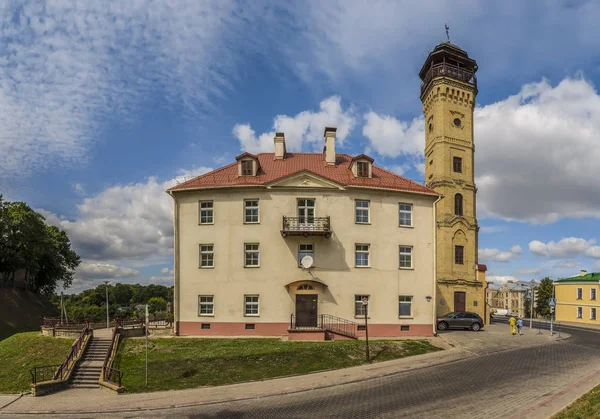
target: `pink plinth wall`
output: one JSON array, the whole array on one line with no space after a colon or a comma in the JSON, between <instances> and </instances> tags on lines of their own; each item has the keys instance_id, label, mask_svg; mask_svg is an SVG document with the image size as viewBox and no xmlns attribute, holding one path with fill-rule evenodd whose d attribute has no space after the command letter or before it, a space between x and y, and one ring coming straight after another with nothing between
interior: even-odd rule
<instances>
[{"instance_id":1,"label":"pink plinth wall","mask_svg":"<svg viewBox=\"0 0 600 419\"><path fill-rule=\"evenodd\" d=\"M278 337L289 336L292 341L291 335L301 332L288 333L289 323L268 323L236 322L212 322L208 318L206 321L194 322L178 322L179 336L246 336L250 337L255 336ZM433 336L433 325L429 324L405 324L410 327L408 331L401 331L401 324L369 324L369 337L402 337L406 336L429 337ZM365 337L365 331L357 331L356 333L361 339ZM245 329L245 324L255 324L255 329ZM343 340L345 337L335 334L333 340ZM210 324L210 329L202 329L201 324ZM315 333L302 331L302 333Z\"/></svg>"},{"instance_id":2,"label":"pink plinth wall","mask_svg":"<svg viewBox=\"0 0 600 419\"><path fill-rule=\"evenodd\" d=\"M293 341L325 341L325 331L320 330L316 331L294 331L290 330L288 333L288 340Z\"/></svg>"}]
</instances>

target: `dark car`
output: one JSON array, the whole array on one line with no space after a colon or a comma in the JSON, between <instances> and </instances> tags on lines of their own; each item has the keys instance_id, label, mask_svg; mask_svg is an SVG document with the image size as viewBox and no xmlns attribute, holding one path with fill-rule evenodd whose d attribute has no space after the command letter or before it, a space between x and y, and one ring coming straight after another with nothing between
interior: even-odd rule
<instances>
[{"instance_id":1,"label":"dark car","mask_svg":"<svg viewBox=\"0 0 600 419\"><path fill-rule=\"evenodd\" d=\"M482 318L478 314L470 312L451 312L437 319L437 329L441 331L451 329L470 329L474 331L478 331L482 328L484 323Z\"/></svg>"}]
</instances>

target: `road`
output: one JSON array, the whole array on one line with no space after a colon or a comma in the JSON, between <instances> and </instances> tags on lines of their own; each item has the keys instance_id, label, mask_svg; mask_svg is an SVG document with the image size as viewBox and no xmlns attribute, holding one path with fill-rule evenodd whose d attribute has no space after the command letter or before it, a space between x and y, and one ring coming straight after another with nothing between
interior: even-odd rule
<instances>
[{"instance_id":1,"label":"road","mask_svg":"<svg viewBox=\"0 0 600 419\"><path fill-rule=\"evenodd\" d=\"M600 331L590 331L562 326L563 330L571 334L571 338L561 342L538 347L523 348L465 359L442 365L344 385L287 395L268 397L243 401L157 411L138 412L141 417L234 418L368 418L407 417L430 418L498 418L513 417L524 418L540 416L539 403L553 397L572 382L587 377L596 381L598 376L592 374L600 364ZM127 416L139 416L135 413Z\"/></svg>"}]
</instances>

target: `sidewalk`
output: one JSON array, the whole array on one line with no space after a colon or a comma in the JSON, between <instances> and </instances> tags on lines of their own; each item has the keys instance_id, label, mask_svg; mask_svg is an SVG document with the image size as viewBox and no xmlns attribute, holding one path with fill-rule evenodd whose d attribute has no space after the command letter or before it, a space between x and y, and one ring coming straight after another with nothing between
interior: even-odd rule
<instances>
[{"instance_id":1,"label":"sidewalk","mask_svg":"<svg viewBox=\"0 0 600 419\"><path fill-rule=\"evenodd\" d=\"M119 395L104 389L73 389L43 397L21 396L0 396L0 415L32 414L41 413L57 414L62 413L101 413L164 409L264 397L298 392L356 382L422 368L449 363L472 357L474 353L481 354L521 347L555 343L556 339L547 335L509 336L505 325L490 325L480 332L470 332L454 331L445 333L437 338L431 338L431 342L437 346L449 348L442 352L438 352L378 363L342 369L276 379L222 386L137 394L127 394Z\"/></svg>"}]
</instances>

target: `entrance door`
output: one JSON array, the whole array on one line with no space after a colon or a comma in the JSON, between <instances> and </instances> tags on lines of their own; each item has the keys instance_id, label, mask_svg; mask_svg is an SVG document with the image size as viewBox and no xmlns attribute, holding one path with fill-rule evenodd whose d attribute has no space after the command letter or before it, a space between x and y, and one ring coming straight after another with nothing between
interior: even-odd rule
<instances>
[{"instance_id":1,"label":"entrance door","mask_svg":"<svg viewBox=\"0 0 600 419\"><path fill-rule=\"evenodd\" d=\"M317 327L317 303L318 295L314 294L301 294L296 296L296 327Z\"/></svg>"},{"instance_id":2,"label":"entrance door","mask_svg":"<svg viewBox=\"0 0 600 419\"><path fill-rule=\"evenodd\" d=\"M464 312L466 308L466 293L464 292L455 292L454 295L454 311L457 312Z\"/></svg>"}]
</instances>

